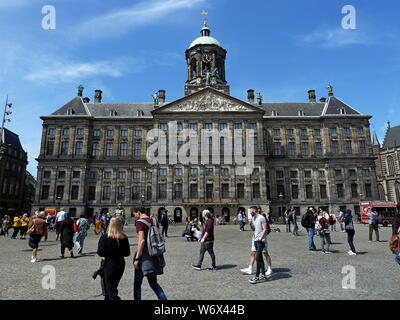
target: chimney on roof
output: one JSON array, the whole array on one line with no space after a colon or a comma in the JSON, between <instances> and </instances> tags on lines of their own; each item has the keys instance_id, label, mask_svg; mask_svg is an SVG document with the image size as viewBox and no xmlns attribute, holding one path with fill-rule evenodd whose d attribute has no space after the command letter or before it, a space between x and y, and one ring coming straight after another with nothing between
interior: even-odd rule
<instances>
[{"instance_id":1,"label":"chimney on roof","mask_svg":"<svg viewBox=\"0 0 400 320\"><path fill-rule=\"evenodd\" d=\"M321 100L319 101L322 103L324 103L328 100L324 97L323 97L319 99Z\"/></svg>"},{"instance_id":2,"label":"chimney on roof","mask_svg":"<svg viewBox=\"0 0 400 320\"><path fill-rule=\"evenodd\" d=\"M86 97L84 98L83 99L84 104L85 103L89 103L90 102L90 98Z\"/></svg>"},{"instance_id":3,"label":"chimney on roof","mask_svg":"<svg viewBox=\"0 0 400 320\"><path fill-rule=\"evenodd\" d=\"M247 89L247 98L249 103L254 103L255 96L254 95L254 91L253 89L249 89L248 91Z\"/></svg>"},{"instance_id":4,"label":"chimney on roof","mask_svg":"<svg viewBox=\"0 0 400 320\"><path fill-rule=\"evenodd\" d=\"M165 103L166 95L166 91L162 89L161 88L158 92L159 98L159 103L161 103L161 104Z\"/></svg>"},{"instance_id":5,"label":"chimney on roof","mask_svg":"<svg viewBox=\"0 0 400 320\"><path fill-rule=\"evenodd\" d=\"M308 92L309 102L316 102L316 97L315 90L309 90Z\"/></svg>"},{"instance_id":6,"label":"chimney on roof","mask_svg":"<svg viewBox=\"0 0 400 320\"><path fill-rule=\"evenodd\" d=\"M102 91L100 90L95 90L94 101L96 103L101 103L102 99Z\"/></svg>"}]
</instances>

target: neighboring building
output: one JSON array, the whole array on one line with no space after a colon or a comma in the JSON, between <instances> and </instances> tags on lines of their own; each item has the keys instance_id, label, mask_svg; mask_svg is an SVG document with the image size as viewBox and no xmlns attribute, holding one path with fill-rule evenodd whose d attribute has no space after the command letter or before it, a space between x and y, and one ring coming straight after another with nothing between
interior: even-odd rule
<instances>
[{"instance_id":1,"label":"neighboring building","mask_svg":"<svg viewBox=\"0 0 400 320\"><path fill-rule=\"evenodd\" d=\"M34 203L35 199L35 193L36 181L34 177L27 171L26 170L24 189L23 204L22 209L23 207L23 212L28 213L32 213L32 207Z\"/></svg>"},{"instance_id":2,"label":"neighboring building","mask_svg":"<svg viewBox=\"0 0 400 320\"><path fill-rule=\"evenodd\" d=\"M12 215L16 213L22 213L23 209L24 190L25 180L25 175L26 167L28 163L27 158L27 154L22 147L18 135L9 130L4 127L4 136L3 143L1 143L0 178L0 184L1 188L0 193L0 214L8 214Z\"/></svg>"},{"instance_id":3,"label":"neighboring building","mask_svg":"<svg viewBox=\"0 0 400 320\"><path fill-rule=\"evenodd\" d=\"M231 96L225 73L226 51L216 39L210 37L210 30L205 23L198 38L186 49L187 78L184 98L171 102L165 102L165 90L160 90L153 103L102 103L102 90L96 90L93 104L89 98L82 98L82 86L78 92L78 96L50 115L41 117L43 121L42 143L39 158L35 209L60 206L73 213L85 212L90 216L96 211L113 210L120 201L126 209L142 203L156 213L163 207L168 208L178 222L187 216L191 218L198 216L202 209L209 208L217 215L224 215L229 219L236 215L239 208L246 209L256 204L278 216L291 204L303 213L309 205L341 209L349 208L358 213L360 200L377 199L375 166L370 137L369 115L363 115L334 96L332 87L328 86L328 97L317 102L314 89L308 92L308 102L279 103L263 101L259 93L255 100L254 90L247 90L248 100L243 101ZM251 175L236 175L237 164L209 164L189 165L179 164L151 165L146 159L148 143L145 138L151 129L168 130L168 121L177 121L176 130L191 129L197 132L202 129L228 129L231 134L234 129L253 129L255 149L254 163L255 169ZM227 141L219 137L208 141L207 149L213 142L222 149ZM182 143L178 142L173 148L180 148ZM168 150L166 143L160 147Z\"/></svg>"},{"instance_id":4,"label":"neighboring building","mask_svg":"<svg viewBox=\"0 0 400 320\"><path fill-rule=\"evenodd\" d=\"M379 200L393 201L400 204L400 126L391 127L389 122L388 126L382 147L374 131L373 144L374 153L377 157L376 162L376 167L378 186Z\"/></svg>"}]
</instances>

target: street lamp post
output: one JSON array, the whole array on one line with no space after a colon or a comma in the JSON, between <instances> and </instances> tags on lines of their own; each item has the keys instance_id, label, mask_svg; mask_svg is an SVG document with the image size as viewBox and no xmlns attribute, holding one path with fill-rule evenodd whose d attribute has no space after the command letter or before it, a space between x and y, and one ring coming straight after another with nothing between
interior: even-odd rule
<instances>
[{"instance_id":1,"label":"street lamp post","mask_svg":"<svg viewBox=\"0 0 400 320\"><path fill-rule=\"evenodd\" d=\"M61 210L60 206L61 200L61 196L57 196L57 198L56 198L58 202L58 210L60 211Z\"/></svg>"}]
</instances>

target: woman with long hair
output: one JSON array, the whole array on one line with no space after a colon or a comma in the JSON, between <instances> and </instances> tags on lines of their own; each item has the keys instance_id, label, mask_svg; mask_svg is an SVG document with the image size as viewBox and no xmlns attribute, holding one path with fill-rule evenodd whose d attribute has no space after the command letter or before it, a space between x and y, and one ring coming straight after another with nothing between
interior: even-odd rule
<instances>
[{"instance_id":1,"label":"woman with long hair","mask_svg":"<svg viewBox=\"0 0 400 320\"><path fill-rule=\"evenodd\" d=\"M348 242L351 250L347 253L350 255L357 255L356 250L354 246L353 240L355 233L354 225L351 213L351 210L347 209L349 210L346 210L344 219L345 229L346 233L347 231L348 238Z\"/></svg>"},{"instance_id":2,"label":"woman with long hair","mask_svg":"<svg viewBox=\"0 0 400 320\"><path fill-rule=\"evenodd\" d=\"M66 248L70 251L70 255L73 259L74 256L73 251L74 243L73 245L74 229L74 220L70 217L70 213L66 211L64 215L64 219L61 223L59 227L61 246L61 253L60 258L63 259L64 257L65 250Z\"/></svg>"},{"instance_id":3,"label":"woman with long hair","mask_svg":"<svg viewBox=\"0 0 400 320\"><path fill-rule=\"evenodd\" d=\"M124 257L128 257L130 254L130 248L128 238L123 232L123 227L120 219L113 217L110 221L107 232L102 235L99 240L97 252L98 255L105 258L104 267L104 290L105 300L121 300L118 294L118 286L124 272L125 266L125 261Z\"/></svg>"}]
</instances>

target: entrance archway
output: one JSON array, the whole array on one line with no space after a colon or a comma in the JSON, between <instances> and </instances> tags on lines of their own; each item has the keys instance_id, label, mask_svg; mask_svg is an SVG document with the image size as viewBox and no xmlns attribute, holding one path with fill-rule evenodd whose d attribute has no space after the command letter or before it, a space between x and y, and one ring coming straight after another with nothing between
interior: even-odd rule
<instances>
[{"instance_id":1,"label":"entrance archway","mask_svg":"<svg viewBox=\"0 0 400 320\"><path fill-rule=\"evenodd\" d=\"M198 209L194 207L190 209L190 219L191 221L195 219L196 218L198 218Z\"/></svg>"},{"instance_id":2,"label":"entrance archway","mask_svg":"<svg viewBox=\"0 0 400 320\"><path fill-rule=\"evenodd\" d=\"M231 222L230 221L230 212L229 208L225 207L222 210L222 216L224 216L226 224L227 223Z\"/></svg>"},{"instance_id":3,"label":"entrance archway","mask_svg":"<svg viewBox=\"0 0 400 320\"><path fill-rule=\"evenodd\" d=\"M178 208L175 208L174 213L174 221L177 223L181 223L182 221L182 210L179 206Z\"/></svg>"}]
</instances>

